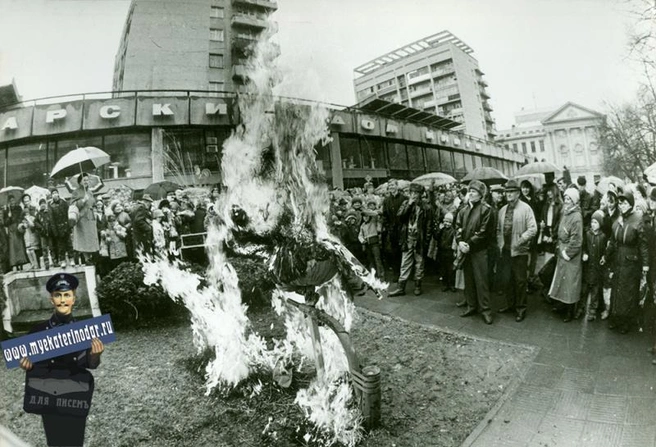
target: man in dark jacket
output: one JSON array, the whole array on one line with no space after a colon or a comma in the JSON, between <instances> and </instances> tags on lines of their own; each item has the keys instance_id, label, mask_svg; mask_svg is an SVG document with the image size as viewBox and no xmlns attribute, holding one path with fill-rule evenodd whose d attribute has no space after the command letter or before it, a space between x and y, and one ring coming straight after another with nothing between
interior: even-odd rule
<instances>
[{"instance_id":1,"label":"man in dark jacket","mask_svg":"<svg viewBox=\"0 0 656 447\"><path fill-rule=\"evenodd\" d=\"M26 411L41 414L48 446L83 446L86 421L93 394L94 384L93 375L86 369L96 369L100 363L100 356L104 350L102 341L94 337L90 343L92 348L33 363L27 356L21 359L20 366L26 373L26 383L48 397L38 399L33 395L28 397L25 402ZM76 299L75 291L79 283L75 276L65 273L59 273L49 279L46 286L55 310L50 319L35 326L29 333L40 332L58 326L76 322L71 313ZM77 399L70 399L74 394ZM70 405L73 400L76 405Z\"/></svg>"},{"instance_id":2,"label":"man in dark jacket","mask_svg":"<svg viewBox=\"0 0 656 447\"><path fill-rule=\"evenodd\" d=\"M397 180L391 179L388 184L389 195L383 200L382 223L382 228L384 241L383 246L386 256L386 265L391 268L395 276L400 270L401 258L400 241L401 223L399 217L397 216L399 209L407 197L399 192Z\"/></svg>"},{"instance_id":3,"label":"man in dark jacket","mask_svg":"<svg viewBox=\"0 0 656 447\"><path fill-rule=\"evenodd\" d=\"M151 208L153 200L148 194L144 194L142 198L135 208L131 217L133 233L134 248L136 252L140 251L146 254L152 254L152 246L153 236L152 231L150 206Z\"/></svg>"},{"instance_id":4,"label":"man in dark jacket","mask_svg":"<svg viewBox=\"0 0 656 447\"><path fill-rule=\"evenodd\" d=\"M465 284L465 296L467 303L467 309L461 316L466 317L480 312L486 324L491 324L493 320L490 305L490 300L488 280L488 249L494 238L494 230L491 226L492 219L490 206L481 199L486 195L487 187L480 181L474 180L469 183L469 203L457 215L456 237L459 251L465 255L463 269Z\"/></svg>"},{"instance_id":5,"label":"man in dark jacket","mask_svg":"<svg viewBox=\"0 0 656 447\"><path fill-rule=\"evenodd\" d=\"M429 238L431 234L430 227L433 222L430 206L422 204L421 198L424 188L420 185L412 183L410 187L410 197L399 207L398 216L402 225L401 229L400 240L402 255L398 287L390 293L390 296L400 296L405 295L405 286L414 267L414 295L421 295L422 291L421 287L424 271L424 257L428 248Z\"/></svg>"},{"instance_id":6,"label":"man in dark jacket","mask_svg":"<svg viewBox=\"0 0 656 447\"><path fill-rule=\"evenodd\" d=\"M51 189L51 196L52 200L49 206L50 224L46 231L51 242L51 252L54 265L59 263L62 268L66 266L67 258L67 253L72 257L72 243L70 233L70 227L68 221L68 203L61 199L57 189Z\"/></svg>"}]
</instances>

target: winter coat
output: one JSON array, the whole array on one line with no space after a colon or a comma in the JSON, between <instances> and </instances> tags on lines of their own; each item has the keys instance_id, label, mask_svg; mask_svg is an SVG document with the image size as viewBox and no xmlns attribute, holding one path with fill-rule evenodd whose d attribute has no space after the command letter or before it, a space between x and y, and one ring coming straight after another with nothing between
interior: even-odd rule
<instances>
[{"instance_id":1,"label":"winter coat","mask_svg":"<svg viewBox=\"0 0 656 447\"><path fill-rule=\"evenodd\" d=\"M383 228L383 232L385 232L394 249L399 243L401 228L401 222L398 216L398 212L402 204L407 200L406 196L399 192L395 197L391 195L385 198L383 202L382 224Z\"/></svg>"},{"instance_id":2,"label":"winter coat","mask_svg":"<svg viewBox=\"0 0 656 447\"><path fill-rule=\"evenodd\" d=\"M553 280L549 292L549 296L566 304L572 304L578 302L580 298L580 292L582 284L582 265L581 261L583 233L583 227L580 207L576 206L565 210L558 226L558 239L555 254L557 262ZM565 251L570 260L566 260L563 256L562 251Z\"/></svg>"},{"instance_id":3,"label":"winter coat","mask_svg":"<svg viewBox=\"0 0 656 447\"><path fill-rule=\"evenodd\" d=\"M149 254L152 250L152 228L150 220L150 211L144 204L138 204L133 212L131 220L132 222L132 233L135 251L140 248Z\"/></svg>"},{"instance_id":4,"label":"winter coat","mask_svg":"<svg viewBox=\"0 0 656 447\"><path fill-rule=\"evenodd\" d=\"M473 206L464 205L458 213L456 221L456 234L457 242L466 242L470 248L469 255L482 250L487 250L491 244L494 244L495 230L492 226L493 221L491 207L486 203L481 200Z\"/></svg>"},{"instance_id":5,"label":"winter coat","mask_svg":"<svg viewBox=\"0 0 656 447\"><path fill-rule=\"evenodd\" d=\"M26 264L28 260L25 248L23 236L18 230L18 226L21 222L23 210L19 204L4 210L4 224L7 229L8 239L8 253L9 265L10 267L19 266Z\"/></svg>"},{"instance_id":6,"label":"winter coat","mask_svg":"<svg viewBox=\"0 0 656 447\"><path fill-rule=\"evenodd\" d=\"M537 225L532 208L524 201L518 200L513 211L512 220L512 230L510 252L512 257L529 254L531 242L537 234ZM504 246L504 229L506 214L508 210L509 204L501 208L498 214L498 221L496 229L497 242L500 249L503 250Z\"/></svg>"},{"instance_id":7,"label":"winter coat","mask_svg":"<svg viewBox=\"0 0 656 447\"><path fill-rule=\"evenodd\" d=\"M611 237L605 254L606 260L610 262L610 266L613 273L611 301L611 315L618 317L630 317L635 315L638 308L641 273L643 266L649 266L647 235L644 229L641 213L631 211L613 224Z\"/></svg>"},{"instance_id":8,"label":"winter coat","mask_svg":"<svg viewBox=\"0 0 656 447\"><path fill-rule=\"evenodd\" d=\"M600 265L600 260L604 255L606 248L608 239L604 233L600 230L595 234L592 229L588 229L585 234L583 242L583 253L588 255L588 260L583 262L583 279L586 284L602 284L604 279L604 267Z\"/></svg>"},{"instance_id":9,"label":"winter coat","mask_svg":"<svg viewBox=\"0 0 656 447\"><path fill-rule=\"evenodd\" d=\"M402 251L414 250L418 253L422 254L426 254L428 247L431 234L431 226L433 221L430 207L417 202L411 204L406 199L399 209L397 215L401 224L400 238L399 242ZM417 229L416 240L414 246L410 246L409 231L412 224L411 220L417 211Z\"/></svg>"},{"instance_id":10,"label":"winter coat","mask_svg":"<svg viewBox=\"0 0 656 447\"><path fill-rule=\"evenodd\" d=\"M40 242L40 238L36 231L35 224L36 219L34 216L25 214L23 218L23 222L19 225L23 230L23 236L26 250L38 250L41 246Z\"/></svg>"},{"instance_id":11,"label":"winter coat","mask_svg":"<svg viewBox=\"0 0 656 447\"><path fill-rule=\"evenodd\" d=\"M49 237L54 238L68 238L70 233L70 229L68 221L68 203L60 198L58 202L52 201L49 207L50 215L50 225L48 229Z\"/></svg>"},{"instance_id":12,"label":"winter coat","mask_svg":"<svg viewBox=\"0 0 656 447\"><path fill-rule=\"evenodd\" d=\"M542 241L546 246L547 251L552 252L556 243L559 223L561 219L563 206L562 202L556 201L553 202L553 212L551 225L549 227L547 218L551 203L546 200L542 208L538 224L539 226L541 222L545 222L545 227L540 229L542 236ZM552 242L545 241L545 238L551 238Z\"/></svg>"},{"instance_id":13,"label":"winter coat","mask_svg":"<svg viewBox=\"0 0 656 447\"><path fill-rule=\"evenodd\" d=\"M109 258L113 260L125 258L128 256L126 241L128 234L127 229L117 222L112 227L107 229Z\"/></svg>"},{"instance_id":14,"label":"winter coat","mask_svg":"<svg viewBox=\"0 0 656 447\"><path fill-rule=\"evenodd\" d=\"M80 192L85 195L75 199L75 203L79 211L79 218L73 229L73 249L78 252L93 253L99 251L99 241L95 215L93 209L95 203L95 199L90 191Z\"/></svg>"}]
</instances>

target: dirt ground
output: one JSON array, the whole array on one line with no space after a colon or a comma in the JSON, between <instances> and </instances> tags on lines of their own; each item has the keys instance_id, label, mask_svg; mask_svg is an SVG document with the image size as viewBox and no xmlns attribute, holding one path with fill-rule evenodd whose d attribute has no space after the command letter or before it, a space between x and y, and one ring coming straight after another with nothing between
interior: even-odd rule
<instances>
[{"instance_id":1,"label":"dirt ground","mask_svg":"<svg viewBox=\"0 0 656 447\"><path fill-rule=\"evenodd\" d=\"M119 332L115 343L107 346L101 365L95 372L96 392L87 425L86 439L89 446L284 446L305 445L301 438L310 429L293 401L297 390L311 381L311 373L296 373L291 387L284 390L273 384L270 377L253 377L249 383L264 382L263 393L253 398L246 398L238 390L224 396L214 392L206 398L201 374L204 359L195 356L191 343L191 332L188 326L178 324L172 327ZM513 380L518 377L535 354L532 348L479 340L452 334L359 309L359 319L351 336L364 365L376 365L381 369L382 395L382 425L368 435L361 446L458 446L485 416ZM0 367L3 405L0 409L0 422L24 440L36 446L46 444L40 417L22 412L24 373ZM282 323L270 311L259 311L250 317L264 336L281 335Z\"/></svg>"}]
</instances>

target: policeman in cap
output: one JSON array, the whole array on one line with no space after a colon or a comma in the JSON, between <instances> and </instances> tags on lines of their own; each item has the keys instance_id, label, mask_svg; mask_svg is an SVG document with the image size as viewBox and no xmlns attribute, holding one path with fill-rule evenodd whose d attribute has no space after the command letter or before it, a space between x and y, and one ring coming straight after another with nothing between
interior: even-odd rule
<instances>
[{"instance_id":1,"label":"policeman in cap","mask_svg":"<svg viewBox=\"0 0 656 447\"><path fill-rule=\"evenodd\" d=\"M82 446L84 442L86 419L90 407L94 386L94 378L88 370L97 368L100 363L100 357L104 349L102 341L94 337L91 341L92 348L33 363L27 356L20 360L20 367L26 371L26 381L24 409L28 413L41 414L48 446ZM47 282L46 287L55 312L48 320L32 327L31 334L75 322L72 312L76 299L76 290L80 281L74 276L67 273L54 274Z\"/></svg>"}]
</instances>

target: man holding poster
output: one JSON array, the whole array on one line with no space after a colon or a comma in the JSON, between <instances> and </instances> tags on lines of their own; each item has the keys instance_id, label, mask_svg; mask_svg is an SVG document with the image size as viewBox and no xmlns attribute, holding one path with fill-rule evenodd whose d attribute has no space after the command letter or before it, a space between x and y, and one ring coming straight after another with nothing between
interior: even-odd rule
<instances>
[{"instance_id":1,"label":"man holding poster","mask_svg":"<svg viewBox=\"0 0 656 447\"><path fill-rule=\"evenodd\" d=\"M87 369L94 369L98 367L104 346L97 332L92 329L88 335L92 346L85 350L67 353L53 358L32 362L29 357L20 358L20 367L26 371L24 410L29 413L41 414L48 446L82 446L84 442L86 419L90 408L94 387L94 378ZM46 284L54 310L52 317L48 320L35 326L29 334L52 330L75 322L72 312L76 297L75 292L79 282L75 276L65 273L60 273L51 277ZM58 347L61 342L62 347L69 342L73 345L77 334L72 329L70 334L52 336Z\"/></svg>"}]
</instances>

